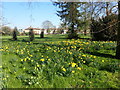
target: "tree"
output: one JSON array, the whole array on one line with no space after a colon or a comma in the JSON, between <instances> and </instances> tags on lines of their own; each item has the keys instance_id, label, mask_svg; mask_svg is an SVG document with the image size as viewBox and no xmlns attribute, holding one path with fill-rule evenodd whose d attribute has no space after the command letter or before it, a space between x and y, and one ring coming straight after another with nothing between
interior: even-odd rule
<instances>
[{"instance_id":1,"label":"tree","mask_svg":"<svg viewBox=\"0 0 120 90\"><path fill-rule=\"evenodd\" d=\"M12 29L11 28L7 26L3 26L2 28L1 26L1 32L2 30L5 34L6 35L12 35Z\"/></svg>"},{"instance_id":2,"label":"tree","mask_svg":"<svg viewBox=\"0 0 120 90\"><path fill-rule=\"evenodd\" d=\"M108 40L112 40L116 41L117 37L116 39L117 34L117 30L118 26L116 22L118 22L118 15L116 14L113 14L106 16L102 18L97 19L99 20L94 20L93 18L92 23L90 28L91 30L90 29L92 39L95 40L99 40L97 41L101 40L108 41Z\"/></svg>"},{"instance_id":3,"label":"tree","mask_svg":"<svg viewBox=\"0 0 120 90\"><path fill-rule=\"evenodd\" d=\"M118 1L118 28L117 37L117 41L116 54L116 58L120 59L120 1Z\"/></svg>"},{"instance_id":4,"label":"tree","mask_svg":"<svg viewBox=\"0 0 120 90\"><path fill-rule=\"evenodd\" d=\"M17 40L17 27L15 27L13 31L13 40Z\"/></svg>"},{"instance_id":5,"label":"tree","mask_svg":"<svg viewBox=\"0 0 120 90\"><path fill-rule=\"evenodd\" d=\"M112 14L116 14L117 12L117 3L113 2L90 2L90 3L86 5L90 6L87 8L87 12L90 13L91 13L91 18L98 19L99 19L99 17L103 16L107 16Z\"/></svg>"},{"instance_id":6,"label":"tree","mask_svg":"<svg viewBox=\"0 0 120 90\"><path fill-rule=\"evenodd\" d=\"M42 28L46 29L51 28L55 27L54 26L51 21L46 20L46 22L45 20L42 24Z\"/></svg>"},{"instance_id":7,"label":"tree","mask_svg":"<svg viewBox=\"0 0 120 90\"><path fill-rule=\"evenodd\" d=\"M51 21L46 20L46 22L45 20L42 24L42 28L44 29L48 29L47 30L48 35L50 32L50 28L54 28L54 26Z\"/></svg>"},{"instance_id":8,"label":"tree","mask_svg":"<svg viewBox=\"0 0 120 90\"><path fill-rule=\"evenodd\" d=\"M29 32L30 41L33 41L34 39L34 33L32 27Z\"/></svg>"},{"instance_id":9,"label":"tree","mask_svg":"<svg viewBox=\"0 0 120 90\"><path fill-rule=\"evenodd\" d=\"M81 28L84 32L84 35L86 35L87 31L88 27L89 29L90 23L90 16L91 14L89 10L90 4L89 2L81 2L80 5L80 9L79 7L81 17L80 15L80 18L79 16L80 20L78 23L78 30L81 31Z\"/></svg>"},{"instance_id":10,"label":"tree","mask_svg":"<svg viewBox=\"0 0 120 90\"><path fill-rule=\"evenodd\" d=\"M68 39L69 38L70 39L74 38L78 38L78 36L75 30L77 27L78 22L79 20L79 16L80 16L78 8L80 7L79 3L77 2L55 2L53 3L56 7L57 5L60 10L57 11L57 15L60 17L62 22L66 24L64 25L68 25L69 29Z\"/></svg>"},{"instance_id":11,"label":"tree","mask_svg":"<svg viewBox=\"0 0 120 90\"><path fill-rule=\"evenodd\" d=\"M44 38L44 31L43 30L45 29L43 29L40 35L41 38Z\"/></svg>"},{"instance_id":12,"label":"tree","mask_svg":"<svg viewBox=\"0 0 120 90\"><path fill-rule=\"evenodd\" d=\"M93 19L96 20L97 20L102 17L109 16L115 14L117 14L117 8L116 10L117 6L117 3L113 2L81 2L80 10L80 14L83 15L79 18L81 19L79 26L79 28L83 29L85 33L86 31L90 26L90 22L91 24Z\"/></svg>"},{"instance_id":13,"label":"tree","mask_svg":"<svg viewBox=\"0 0 120 90\"><path fill-rule=\"evenodd\" d=\"M59 27L58 25L57 33L59 34L63 34L65 29L69 28L67 27L68 26L64 24L66 23L60 23Z\"/></svg>"}]
</instances>

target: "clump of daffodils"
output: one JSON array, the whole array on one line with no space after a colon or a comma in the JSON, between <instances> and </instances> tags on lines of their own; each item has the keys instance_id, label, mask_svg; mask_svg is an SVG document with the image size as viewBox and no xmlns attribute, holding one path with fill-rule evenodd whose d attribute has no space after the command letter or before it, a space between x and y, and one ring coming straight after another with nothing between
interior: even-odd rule
<instances>
[{"instance_id":1,"label":"clump of daffodils","mask_svg":"<svg viewBox=\"0 0 120 90\"><path fill-rule=\"evenodd\" d=\"M42 59L39 60L43 62L44 61L45 61L43 57Z\"/></svg>"}]
</instances>

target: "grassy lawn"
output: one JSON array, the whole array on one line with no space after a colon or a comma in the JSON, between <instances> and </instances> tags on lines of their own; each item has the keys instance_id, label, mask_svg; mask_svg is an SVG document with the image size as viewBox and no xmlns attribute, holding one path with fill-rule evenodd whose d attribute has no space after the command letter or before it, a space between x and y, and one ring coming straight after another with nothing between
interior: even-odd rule
<instances>
[{"instance_id":1,"label":"grassy lawn","mask_svg":"<svg viewBox=\"0 0 120 90\"><path fill-rule=\"evenodd\" d=\"M118 62L118 59L115 59L115 53L116 43L111 41L105 41L107 42L101 41L90 41L86 39L71 40L65 39L66 35L45 35L45 38L41 39L38 34L37 36L36 34L34 42L29 42L29 37L27 36L20 36L18 37L18 41L12 41L10 40L11 36L3 36L2 39L2 48L1 46L0 51L2 54L2 66L0 66L0 70L1 68L3 72L2 75L2 86L0 87L9 88L120 88L120 84L118 73L120 69L120 66ZM83 36L82 34L81 38L89 38L89 36Z\"/></svg>"}]
</instances>

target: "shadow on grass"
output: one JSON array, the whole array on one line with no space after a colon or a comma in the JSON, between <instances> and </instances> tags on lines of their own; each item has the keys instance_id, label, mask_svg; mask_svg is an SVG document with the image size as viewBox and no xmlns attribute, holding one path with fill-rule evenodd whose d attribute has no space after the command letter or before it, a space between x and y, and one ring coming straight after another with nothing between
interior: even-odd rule
<instances>
[{"instance_id":1,"label":"shadow on grass","mask_svg":"<svg viewBox=\"0 0 120 90\"><path fill-rule=\"evenodd\" d=\"M42 38L38 37L35 37L35 39L52 39L50 40L54 39L58 40L56 39L68 39L64 37L59 37L61 38L57 37L59 38L54 37L56 38L50 37L46 37Z\"/></svg>"},{"instance_id":2,"label":"shadow on grass","mask_svg":"<svg viewBox=\"0 0 120 90\"><path fill-rule=\"evenodd\" d=\"M28 40L23 39L20 41L25 42L31 42Z\"/></svg>"},{"instance_id":3,"label":"shadow on grass","mask_svg":"<svg viewBox=\"0 0 120 90\"><path fill-rule=\"evenodd\" d=\"M57 39L61 39L68 40L68 39L64 37L61 37Z\"/></svg>"},{"instance_id":4,"label":"shadow on grass","mask_svg":"<svg viewBox=\"0 0 120 90\"><path fill-rule=\"evenodd\" d=\"M90 38L81 38L79 39L86 40L91 40L92 42L92 39Z\"/></svg>"},{"instance_id":5,"label":"shadow on grass","mask_svg":"<svg viewBox=\"0 0 120 90\"><path fill-rule=\"evenodd\" d=\"M83 52L85 53L97 56L108 58L111 58L116 59L116 57L114 55L101 53L99 52Z\"/></svg>"},{"instance_id":6,"label":"shadow on grass","mask_svg":"<svg viewBox=\"0 0 120 90\"><path fill-rule=\"evenodd\" d=\"M18 40L8 39L10 41L20 41L22 40Z\"/></svg>"},{"instance_id":7,"label":"shadow on grass","mask_svg":"<svg viewBox=\"0 0 120 90\"><path fill-rule=\"evenodd\" d=\"M46 37L42 38L38 37L35 37L35 39L53 39L50 37Z\"/></svg>"}]
</instances>

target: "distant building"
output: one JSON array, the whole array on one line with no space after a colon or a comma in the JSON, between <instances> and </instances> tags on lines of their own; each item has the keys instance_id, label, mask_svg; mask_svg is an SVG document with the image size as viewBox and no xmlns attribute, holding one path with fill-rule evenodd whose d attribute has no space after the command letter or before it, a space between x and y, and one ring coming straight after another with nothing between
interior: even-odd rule
<instances>
[{"instance_id":1,"label":"distant building","mask_svg":"<svg viewBox=\"0 0 120 90\"><path fill-rule=\"evenodd\" d=\"M44 32L44 34L53 34L54 33L55 34L58 30L62 30L59 28L51 28L47 29L35 28L29 27L25 29L24 28L23 32L28 33L29 33L29 30L32 29L33 29L34 34L40 34L43 30ZM65 29L63 33L61 34L66 34L67 31L69 31Z\"/></svg>"},{"instance_id":2,"label":"distant building","mask_svg":"<svg viewBox=\"0 0 120 90\"><path fill-rule=\"evenodd\" d=\"M37 28L27 27L29 28L24 29L24 30L25 33L29 33L29 30L32 29L33 29L34 34L40 34L43 30L46 35L47 33L47 31L43 29Z\"/></svg>"}]
</instances>

